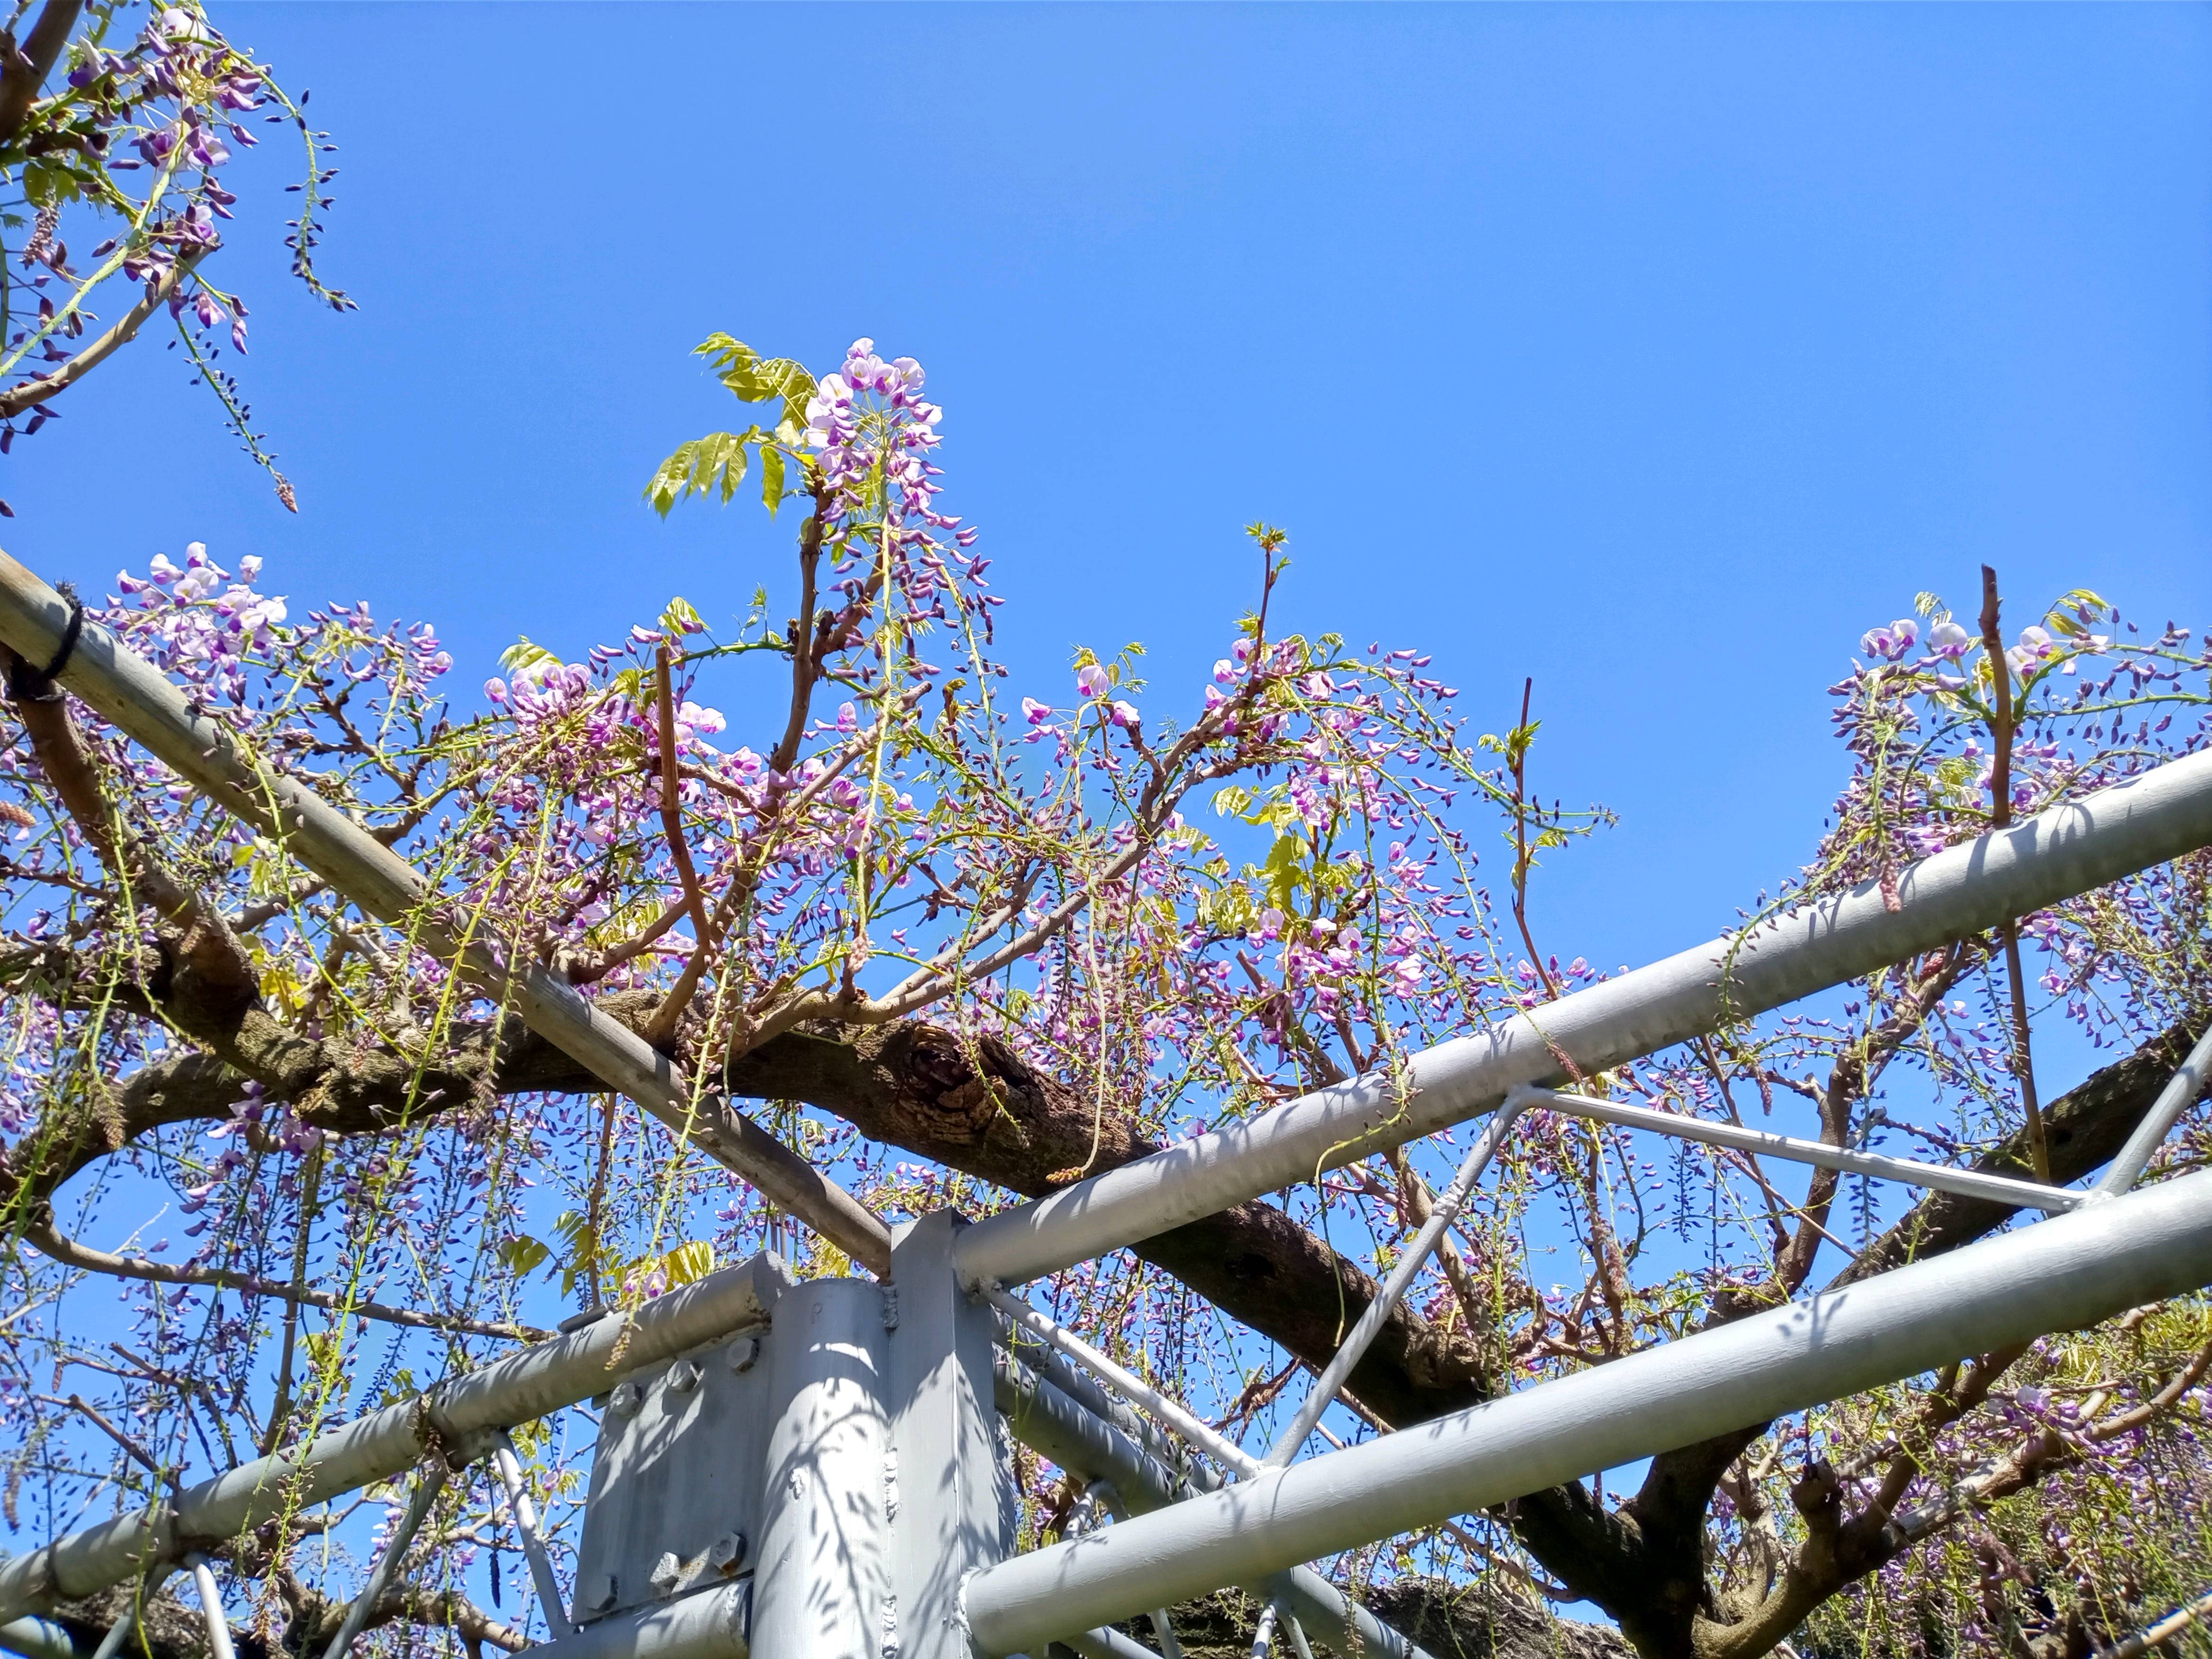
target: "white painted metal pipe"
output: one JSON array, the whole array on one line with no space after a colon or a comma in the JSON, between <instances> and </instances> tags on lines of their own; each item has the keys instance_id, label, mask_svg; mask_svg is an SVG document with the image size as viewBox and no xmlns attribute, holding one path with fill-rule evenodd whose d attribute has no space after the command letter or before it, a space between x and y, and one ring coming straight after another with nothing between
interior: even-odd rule
<instances>
[{"instance_id":1,"label":"white painted metal pipe","mask_svg":"<svg viewBox=\"0 0 2212 1659\"><path fill-rule=\"evenodd\" d=\"M1834 1147L1815 1141L1609 1100L1543 1090L1516 1090L1508 1099L1524 1107L1538 1107L1624 1127L1648 1130L1685 1139L1996 1201L2012 1208L2032 1208L2062 1214L2088 1201L2089 1194L1990 1173Z\"/></svg>"},{"instance_id":2,"label":"white painted metal pipe","mask_svg":"<svg viewBox=\"0 0 2212 1659\"><path fill-rule=\"evenodd\" d=\"M1018 1325L1067 1354L1226 1467L1247 1475L1261 1468L1259 1461L1212 1428L1183 1407L1090 1344L1004 1290L987 1289L987 1297Z\"/></svg>"},{"instance_id":3,"label":"white painted metal pipe","mask_svg":"<svg viewBox=\"0 0 2212 1659\"><path fill-rule=\"evenodd\" d=\"M425 1453L425 1433L435 1433L447 1446L467 1445L484 1432L532 1419L604 1391L629 1371L666 1361L697 1345L768 1320L772 1305L792 1279L782 1261L763 1255L653 1299L628 1316L607 1317L434 1388L420 1400L398 1403L321 1434L307 1446L251 1462L185 1491L154 1512L119 1516L0 1563L0 1620L62 1600L92 1595L139 1571L149 1560L174 1558L181 1540L230 1537L264 1521L406 1471Z\"/></svg>"},{"instance_id":4,"label":"white painted metal pipe","mask_svg":"<svg viewBox=\"0 0 2212 1659\"><path fill-rule=\"evenodd\" d=\"M979 1654L1006 1655L1069 1627L1099 1625L1162 1601L1171 1602L1425 1525L2054 1331L2075 1328L2212 1283L2212 1172L2199 1172L2076 1211L1768 1313L1761 1314L1288 1468L981 1571L968 1582L965 1604Z\"/></svg>"},{"instance_id":5,"label":"white painted metal pipe","mask_svg":"<svg viewBox=\"0 0 2212 1659\"><path fill-rule=\"evenodd\" d=\"M1007 1353L995 1352L994 1396L1017 1438L1077 1477L1109 1483L1123 1510L1136 1516L1165 1508L1200 1491L1218 1490L1218 1480L1203 1468L1194 1470L1194 1485L1141 1450L1133 1439ZM1428 1654L1341 1592L1310 1566L1300 1565L1269 1577L1264 1588L1338 1652L1379 1656L1381 1659L1431 1659Z\"/></svg>"},{"instance_id":6,"label":"white painted metal pipe","mask_svg":"<svg viewBox=\"0 0 2212 1659\"><path fill-rule=\"evenodd\" d=\"M1173 1629L1170 1610L1164 1607L1146 1611L1163 1659L1184 1659L1183 1651ZM1103 1504L1115 1519L1123 1518L1133 1512L1109 1479L1094 1480L1085 1490L1085 1498ZM1073 1534L1073 1524L1063 1534Z\"/></svg>"},{"instance_id":7,"label":"white painted metal pipe","mask_svg":"<svg viewBox=\"0 0 2212 1659\"><path fill-rule=\"evenodd\" d=\"M1522 1098L1510 1096L1471 1147L1451 1182L1433 1206L1429 1218L1310 1391L1295 1418L1262 1462L1265 1467L1282 1467L1294 1459L1459 1212L1480 1176L1511 1131L1521 1109Z\"/></svg>"},{"instance_id":8,"label":"white painted metal pipe","mask_svg":"<svg viewBox=\"0 0 2212 1659\"><path fill-rule=\"evenodd\" d=\"M1312 1093L976 1223L961 1236L957 1257L966 1282L1017 1285L1315 1177L1317 1173L1492 1109L1516 1086L1551 1086L1613 1066L1942 945L2212 843L2212 750L2191 756L1914 864L1899 876L1893 912L1874 881L1516 1016L1486 1032L1450 1041L1412 1057L1408 1087L1375 1073Z\"/></svg>"},{"instance_id":9,"label":"white painted metal pipe","mask_svg":"<svg viewBox=\"0 0 2212 1659\"><path fill-rule=\"evenodd\" d=\"M196 1552L185 1557L185 1564L191 1574L201 1605L211 1659L236 1659L226 1611L210 1565L204 1556Z\"/></svg>"},{"instance_id":10,"label":"white painted metal pipe","mask_svg":"<svg viewBox=\"0 0 2212 1659\"><path fill-rule=\"evenodd\" d=\"M883 1288L856 1278L804 1281L785 1297L776 1340L768 1344L770 1389L760 1540L755 1554L757 1592L750 1644L766 1656L854 1659L877 1655L897 1636L900 1613L893 1581L892 1439L884 1397L889 1371Z\"/></svg>"},{"instance_id":11,"label":"white painted metal pipe","mask_svg":"<svg viewBox=\"0 0 2212 1659\"><path fill-rule=\"evenodd\" d=\"M568 1633L572 1628L549 1553L540 1531L538 1517L510 1437L501 1429L493 1438L493 1457L525 1553L550 1641Z\"/></svg>"},{"instance_id":12,"label":"white painted metal pipe","mask_svg":"<svg viewBox=\"0 0 2212 1659\"><path fill-rule=\"evenodd\" d=\"M1136 1443L1176 1480L1188 1479L1197 1469L1189 1449L1114 1394L1049 1345L1000 1315L997 1335L1024 1363L1093 1415L1103 1419Z\"/></svg>"},{"instance_id":13,"label":"white painted metal pipe","mask_svg":"<svg viewBox=\"0 0 2212 1659\"><path fill-rule=\"evenodd\" d=\"M1537 1106L1579 1117L1843 1171L1909 1182L1919 1186L2059 1214L2087 1201L2087 1194L1996 1175L1833 1147L1814 1141L1589 1097L1523 1087L1511 1091L1485 1129L1420 1231L1308 1395L1297 1416L1263 1462L1278 1468L1291 1461L1393 1311L1523 1109Z\"/></svg>"},{"instance_id":14,"label":"white painted metal pipe","mask_svg":"<svg viewBox=\"0 0 2212 1659\"><path fill-rule=\"evenodd\" d=\"M449 1471L442 1457L433 1459L419 1468L410 1503L392 1532L363 1588L349 1607L340 1626L325 1650L325 1659L343 1659L398 1576L416 1535L447 1480ZM202 1597L207 1600L213 1583L211 1575L203 1583ZM196 1576L204 1571L204 1563L193 1557ZM228 1652L217 1652L215 1659L234 1659Z\"/></svg>"},{"instance_id":15,"label":"white painted metal pipe","mask_svg":"<svg viewBox=\"0 0 2212 1659\"><path fill-rule=\"evenodd\" d=\"M2096 1191L2118 1194L2131 1187L2179 1119L2204 1091L2208 1080L2212 1079L2212 1025L2209 1025L2100 1181Z\"/></svg>"},{"instance_id":16,"label":"white painted metal pipe","mask_svg":"<svg viewBox=\"0 0 2212 1659\"><path fill-rule=\"evenodd\" d=\"M0 1625L0 1651L22 1656L22 1659L86 1659L87 1650L80 1648L70 1630L55 1620L40 1616L27 1616Z\"/></svg>"},{"instance_id":17,"label":"white painted metal pipe","mask_svg":"<svg viewBox=\"0 0 2212 1659\"><path fill-rule=\"evenodd\" d=\"M165 1564L155 1566L136 1589L122 1611L94 1651L93 1659L113 1659L138 1626L142 1611L177 1569L174 1565Z\"/></svg>"},{"instance_id":18,"label":"white painted metal pipe","mask_svg":"<svg viewBox=\"0 0 2212 1659\"><path fill-rule=\"evenodd\" d=\"M717 1096L696 1099L672 1062L629 1029L606 1017L561 976L511 946L489 921L441 915L437 894L410 866L298 777L276 775L238 746L230 729L195 712L168 678L97 623L87 618L59 683L219 805L270 836L364 911L386 922L406 922L422 947L453 963L498 1000L508 1000L530 1028L873 1271L888 1273L890 1239L885 1225L844 1190ZM67 601L19 562L0 552L0 641L32 664L49 663L61 645L70 615Z\"/></svg>"},{"instance_id":19,"label":"white painted metal pipe","mask_svg":"<svg viewBox=\"0 0 2212 1659\"><path fill-rule=\"evenodd\" d=\"M530 1648L532 1659L747 1659L752 1580L748 1577L599 1620L556 1641Z\"/></svg>"},{"instance_id":20,"label":"white painted metal pipe","mask_svg":"<svg viewBox=\"0 0 2212 1659\"><path fill-rule=\"evenodd\" d=\"M1060 1644L1088 1659L1160 1659L1156 1655L1133 1638L1109 1626L1103 1626L1097 1629L1056 1638Z\"/></svg>"}]
</instances>

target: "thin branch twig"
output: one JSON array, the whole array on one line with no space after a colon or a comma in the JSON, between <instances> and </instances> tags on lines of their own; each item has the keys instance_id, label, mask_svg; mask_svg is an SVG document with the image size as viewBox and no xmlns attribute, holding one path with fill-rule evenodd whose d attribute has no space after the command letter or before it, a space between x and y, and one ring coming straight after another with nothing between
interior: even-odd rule
<instances>
[{"instance_id":1,"label":"thin branch twig","mask_svg":"<svg viewBox=\"0 0 2212 1659\"><path fill-rule=\"evenodd\" d=\"M1997 577L1992 566L1982 566L1984 600L1979 623L1992 685L1991 829L2002 829L2011 822L2011 757L2015 724L2010 670L2002 646ZM2048 1185L2051 1180L2048 1146L2034 1079L2027 1000L2016 921L2008 921L1999 927L2010 992L2014 1070L2021 1088L2033 1164L2038 1181Z\"/></svg>"},{"instance_id":2,"label":"thin branch twig","mask_svg":"<svg viewBox=\"0 0 2212 1659\"><path fill-rule=\"evenodd\" d=\"M552 1334L532 1327L483 1322L367 1302L348 1304L344 1298L254 1275L222 1269L183 1267L113 1255L72 1240L49 1224L33 1224L24 1226L21 1236L46 1255L65 1266L133 1280L232 1291L307 1305L340 1315L403 1326L523 1341L544 1340Z\"/></svg>"}]
</instances>

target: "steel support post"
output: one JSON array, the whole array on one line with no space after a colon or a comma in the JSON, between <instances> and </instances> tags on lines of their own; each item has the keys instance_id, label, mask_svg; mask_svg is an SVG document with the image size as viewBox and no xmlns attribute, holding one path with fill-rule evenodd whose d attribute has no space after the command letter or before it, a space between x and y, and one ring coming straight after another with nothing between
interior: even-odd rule
<instances>
[{"instance_id":1,"label":"steel support post","mask_svg":"<svg viewBox=\"0 0 2212 1659\"><path fill-rule=\"evenodd\" d=\"M1912 865L1899 878L1894 910L1874 881L1555 1001L1412 1057L1405 1078L1372 1073L1230 1124L977 1223L959 1241L961 1270L969 1282L1017 1285L1314 1177L1317 1170L1338 1166L1493 1109L1512 1088L1567 1083L1567 1063L1584 1074L1601 1072L1995 926L2212 843L2212 750L2188 757Z\"/></svg>"},{"instance_id":2,"label":"steel support post","mask_svg":"<svg viewBox=\"0 0 2212 1659\"><path fill-rule=\"evenodd\" d=\"M226 1612L211 1566L204 1556L195 1552L185 1558L185 1564L192 1578L201 1606L207 1634L210 1659L236 1659ZM333 1645L332 1655L343 1651L343 1643Z\"/></svg>"},{"instance_id":3,"label":"steel support post","mask_svg":"<svg viewBox=\"0 0 2212 1659\"><path fill-rule=\"evenodd\" d=\"M319 1434L304 1448L248 1462L183 1492L149 1516L141 1511L94 1525L0 1564L0 1619L11 1618L57 1600L90 1595L140 1571L149 1559L175 1559L181 1539L229 1537L276 1516L405 1472L424 1455L426 1430L449 1445L468 1443L481 1433L536 1419L605 1390L625 1372L665 1362L695 1346L750 1325L763 1324L790 1273L782 1262L765 1255L655 1298L629 1315L605 1318L435 1387L419 1400L400 1403Z\"/></svg>"},{"instance_id":4,"label":"steel support post","mask_svg":"<svg viewBox=\"0 0 2212 1659\"><path fill-rule=\"evenodd\" d=\"M953 1242L966 1222L949 1212L938 1212L894 1231L891 1282L896 1324L890 1340L889 1399L897 1494L891 1564L898 1659L970 1659L972 1650L960 1607L960 1585L969 1572L1004 1559L1012 1552L1014 1525L1010 1460L993 1397L994 1317L989 1307L967 1296L954 1271Z\"/></svg>"},{"instance_id":5,"label":"steel support post","mask_svg":"<svg viewBox=\"0 0 2212 1659\"><path fill-rule=\"evenodd\" d=\"M2212 1283L2212 1172L2199 1172L2081 1209L1836 1291L1649 1350L1224 1489L983 1570L969 1582L966 1605L980 1653L1008 1655L1071 1627L1088 1627L1408 1530L2057 1330L2076 1328Z\"/></svg>"},{"instance_id":6,"label":"steel support post","mask_svg":"<svg viewBox=\"0 0 2212 1659\"><path fill-rule=\"evenodd\" d=\"M777 1659L887 1659L897 1651L890 1516L895 1475L884 1393L887 1364L886 1291L883 1285L847 1279L805 1281L787 1291L777 1304L775 1338L769 1345L775 1413L763 1473L763 1537L757 1558L752 1649Z\"/></svg>"}]
</instances>

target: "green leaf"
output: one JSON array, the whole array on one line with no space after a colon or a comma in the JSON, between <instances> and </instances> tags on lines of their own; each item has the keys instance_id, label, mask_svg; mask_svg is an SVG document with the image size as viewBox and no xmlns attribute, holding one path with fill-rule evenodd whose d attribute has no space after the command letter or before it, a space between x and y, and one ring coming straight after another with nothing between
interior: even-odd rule
<instances>
[{"instance_id":1,"label":"green leaf","mask_svg":"<svg viewBox=\"0 0 2212 1659\"><path fill-rule=\"evenodd\" d=\"M777 514L784 492L786 463L782 451L763 441L758 451L761 465L763 502L773 517Z\"/></svg>"},{"instance_id":2,"label":"green leaf","mask_svg":"<svg viewBox=\"0 0 2212 1659\"><path fill-rule=\"evenodd\" d=\"M547 664L558 665L562 660L557 654L528 640L526 636L502 652L500 659L501 665L511 672Z\"/></svg>"},{"instance_id":3,"label":"green leaf","mask_svg":"<svg viewBox=\"0 0 2212 1659\"><path fill-rule=\"evenodd\" d=\"M567 1257L560 1266L563 1297L572 1295L578 1282L603 1264L600 1244L586 1211L565 1211L556 1219L556 1230L568 1247Z\"/></svg>"},{"instance_id":4,"label":"green leaf","mask_svg":"<svg viewBox=\"0 0 2212 1659\"><path fill-rule=\"evenodd\" d=\"M717 331L693 349L695 354L708 358L710 363L726 372L748 372L759 361L757 354L749 346L724 331Z\"/></svg>"},{"instance_id":5,"label":"green leaf","mask_svg":"<svg viewBox=\"0 0 2212 1659\"><path fill-rule=\"evenodd\" d=\"M659 620L662 629L673 636L703 629L703 623L699 614L689 601L679 596L672 599L662 612Z\"/></svg>"},{"instance_id":6,"label":"green leaf","mask_svg":"<svg viewBox=\"0 0 2212 1659\"><path fill-rule=\"evenodd\" d=\"M690 1241L668 1251L665 1258L671 1287L696 1281L713 1271L715 1259L713 1243L708 1241Z\"/></svg>"},{"instance_id":7,"label":"green leaf","mask_svg":"<svg viewBox=\"0 0 2212 1659\"><path fill-rule=\"evenodd\" d=\"M677 501L719 488L722 502L728 502L744 477L748 465L745 444L763 435L756 427L741 434L715 433L684 444L661 463L644 492L647 500L664 519Z\"/></svg>"},{"instance_id":8,"label":"green leaf","mask_svg":"<svg viewBox=\"0 0 2212 1659\"><path fill-rule=\"evenodd\" d=\"M1280 835L1259 872L1265 878L1267 896L1273 906L1288 913L1292 908L1294 896L1299 890L1310 886L1310 878L1304 861L1309 849L1304 838L1296 836Z\"/></svg>"},{"instance_id":9,"label":"green leaf","mask_svg":"<svg viewBox=\"0 0 2212 1659\"><path fill-rule=\"evenodd\" d=\"M795 426L804 426L805 405L816 389L816 380L802 365L791 359L763 360L749 346L725 332L716 332L695 349L695 355L704 356L718 369L722 384L743 402L763 402L780 397L785 403L785 419Z\"/></svg>"},{"instance_id":10,"label":"green leaf","mask_svg":"<svg viewBox=\"0 0 2212 1659\"><path fill-rule=\"evenodd\" d=\"M2093 590L2075 589L2060 597L2045 618L2051 631L2075 639L2086 639L2091 631L2089 624L2109 614L2112 606Z\"/></svg>"},{"instance_id":11,"label":"green leaf","mask_svg":"<svg viewBox=\"0 0 2212 1659\"><path fill-rule=\"evenodd\" d=\"M496 1248L497 1257L508 1271L519 1277L526 1275L550 1258L550 1248L535 1237L526 1235L518 1235L501 1242Z\"/></svg>"}]
</instances>

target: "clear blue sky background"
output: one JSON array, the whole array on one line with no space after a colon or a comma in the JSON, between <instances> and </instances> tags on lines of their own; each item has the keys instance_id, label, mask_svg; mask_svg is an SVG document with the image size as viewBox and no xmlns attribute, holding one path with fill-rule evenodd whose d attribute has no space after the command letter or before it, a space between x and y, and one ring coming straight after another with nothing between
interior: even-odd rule
<instances>
[{"instance_id":1,"label":"clear blue sky background","mask_svg":"<svg viewBox=\"0 0 2212 1659\"><path fill-rule=\"evenodd\" d=\"M343 146L325 270L362 305L343 319L314 310L283 276L284 130L239 169L240 216L218 270L255 306L246 387L303 502L287 516L169 354L141 345L69 396L64 419L0 464L10 552L93 587L201 538L225 562L259 553L277 590L434 619L459 659L465 698L520 632L576 654L682 592L720 621L788 568L790 523L771 532L753 501L655 520L639 490L677 441L742 418L687 351L714 329L828 368L855 334L924 361L945 407L949 504L984 529L1019 690L1065 698L1073 647L1148 643L1155 713L1187 706L1254 591L1243 523L1265 517L1293 532L1289 623L1428 647L1481 725L1501 728L1535 676L1542 789L1619 808L1621 827L1562 861L1535 903L1546 945L1612 967L1700 941L1803 858L1844 771L1825 697L1866 627L1905 613L1923 586L1966 600L1984 559L2001 567L2016 626L2063 587L2092 584L2147 621L2212 622L2212 12L2179 7L821 8L262 5L211 3L218 22L276 65ZM720 700L740 739L774 720L733 686Z\"/></svg>"},{"instance_id":2,"label":"clear blue sky background","mask_svg":"<svg viewBox=\"0 0 2212 1659\"><path fill-rule=\"evenodd\" d=\"M303 501L286 516L168 354L142 349L70 396L65 418L4 464L8 547L46 573L96 583L202 538L225 560L260 553L278 590L434 618L460 658L468 696L518 632L577 653L680 592L724 620L790 556L751 501L656 521L638 498L651 466L678 441L738 417L686 350L716 328L827 368L857 333L923 360L945 406L950 505L984 527L1020 689L1064 696L1073 646L1147 642L1160 713L1190 697L1253 591L1243 523L1262 516L1292 531L1291 624L1430 647L1484 726L1507 722L1525 672L1536 677L1543 789L1620 808L1622 827L1561 867L1536 907L1546 945L1613 966L1694 943L1803 857L1842 771L1824 698L1866 626L1905 613L1922 586L1967 599L1984 558L2000 565L2018 623L2063 586L2091 583L2146 619L2211 623L2212 15L2184 8L1081 9L222 6L217 21L275 64L343 146L325 268L362 306L343 319L315 312L282 278L283 129L254 158L222 272L256 304L246 388ZM723 696L739 737L771 715Z\"/></svg>"}]
</instances>

